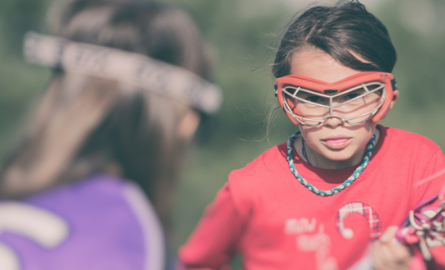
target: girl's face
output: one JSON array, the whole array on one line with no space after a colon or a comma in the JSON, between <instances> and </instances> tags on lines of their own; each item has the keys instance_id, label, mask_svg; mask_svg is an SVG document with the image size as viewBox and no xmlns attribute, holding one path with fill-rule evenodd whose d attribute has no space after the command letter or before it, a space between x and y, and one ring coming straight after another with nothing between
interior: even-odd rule
<instances>
[{"instance_id":1,"label":"girl's face","mask_svg":"<svg viewBox=\"0 0 445 270\"><path fill-rule=\"evenodd\" d=\"M353 126L343 123L339 118L333 117L326 120L324 124L318 127L314 127L300 126L300 130L306 144L311 148L307 150L308 157L311 163L318 167L329 169L334 169L343 168L356 165L362 161L366 146L372 137L376 129L376 123L368 121L361 125ZM335 82L350 76L362 72L345 66L336 61L332 57L321 50L314 48L310 48L294 53L291 60L290 73L301 75L327 82ZM398 91L394 91L395 97L390 106L390 109L398 95Z\"/></svg>"}]
</instances>

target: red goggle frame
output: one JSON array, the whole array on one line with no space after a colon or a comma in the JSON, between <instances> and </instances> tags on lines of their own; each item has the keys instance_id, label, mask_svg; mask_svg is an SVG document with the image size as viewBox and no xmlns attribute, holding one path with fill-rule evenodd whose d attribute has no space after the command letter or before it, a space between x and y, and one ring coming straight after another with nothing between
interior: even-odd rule
<instances>
[{"instance_id":1,"label":"red goggle frame","mask_svg":"<svg viewBox=\"0 0 445 270\"><path fill-rule=\"evenodd\" d=\"M275 90L275 95L277 96L279 103L291 121L296 125L300 124L297 120L284 109L285 96L283 93L283 89L288 86L299 87L324 94L337 94L342 91L350 89L359 85L371 82L382 82L385 86L386 94L385 99L379 110L371 117L371 122L377 122L381 119L388 109L393 97L393 91L396 90L394 77L391 73L371 71L366 72L361 72L335 82L330 83L304 76L294 74L281 77L276 79ZM291 107L292 111L296 114L301 116L301 114L295 107Z\"/></svg>"}]
</instances>

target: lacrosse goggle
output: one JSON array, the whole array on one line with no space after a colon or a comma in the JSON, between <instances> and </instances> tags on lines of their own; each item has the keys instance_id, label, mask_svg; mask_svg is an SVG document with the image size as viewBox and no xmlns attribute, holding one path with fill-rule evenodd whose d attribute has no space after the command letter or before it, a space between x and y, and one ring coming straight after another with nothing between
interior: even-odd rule
<instances>
[{"instance_id":1,"label":"lacrosse goggle","mask_svg":"<svg viewBox=\"0 0 445 270\"><path fill-rule=\"evenodd\" d=\"M24 53L27 60L32 63L63 70L67 72L99 77L99 78L112 79L131 86L142 89L186 103L206 115L215 115L220 108L222 100L222 93L218 86L205 80L187 69L151 58L145 55L97 45L75 42L63 38L48 36L31 32L26 34L24 45Z\"/></svg>"},{"instance_id":2,"label":"lacrosse goggle","mask_svg":"<svg viewBox=\"0 0 445 270\"><path fill-rule=\"evenodd\" d=\"M350 125L359 125L368 121L377 122L383 117L389 108L395 88L395 81L392 74L383 72L369 71L371 72L361 72L336 82L330 83L299 75L294 74L281 77L276 79L275 93L282 108L292 122L297 125L314 127L322 125L328 118L337 118Z\"/></svg>"}]
</instances>

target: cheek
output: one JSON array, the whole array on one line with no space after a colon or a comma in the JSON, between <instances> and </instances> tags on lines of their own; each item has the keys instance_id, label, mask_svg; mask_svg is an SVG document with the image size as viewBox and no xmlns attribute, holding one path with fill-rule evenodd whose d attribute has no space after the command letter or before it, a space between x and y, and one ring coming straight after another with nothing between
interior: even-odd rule
<instances>
[{"instance_id":1,"label":"cheek","mask_svg":"<svg viewBox=\"0 0 445 270\"><path fill-rule=\"evenodd\" d=\"M369 129L365 130L363 133L363 137L366 138L363 143L366 145L373 136L376 131L376 125L377 124L373 123L373 126L369 127Z\"/></svg>"},{"instance_id":2,"label":"cheek","mask_svg":"<svg viewBox=\"0 0 445 270\"><path fill-rule=\"evenodd\" d=\"M360 136L368 138L370 138L366 140L369 141L375 132L376 130L377 124L369 121L362 126L364 127L360 127L357 131L357 132L359 135Z\"/></svg>"},{"instance_id":3,"label":"cheek","mask_svg":"<svg viewBox=\"0 0 445 270\"><path fill-rule=\"evenodd\" d=\"M354 137L354 148L357 152L366 148L368 143L372 138L376 130L376 123L369 122L367 123L366 123L355 131Z\"/></svg>"},{"instance_id":4,"label":"cheek","mask_svg":"<svg viewBox=\"0 0 445 270\"><path fill-rule=\"evenodd\" d=\"M316 148L316 145L319 140L319 138L321 133L322 127L310 127L300 126L300 131L307 145L308 144L312 149Z\"/></svg>"}]
</instances>

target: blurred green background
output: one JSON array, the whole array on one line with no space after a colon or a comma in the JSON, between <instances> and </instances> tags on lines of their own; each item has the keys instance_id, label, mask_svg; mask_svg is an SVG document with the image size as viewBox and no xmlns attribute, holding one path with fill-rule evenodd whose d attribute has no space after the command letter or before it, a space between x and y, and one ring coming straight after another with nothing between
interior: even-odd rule
<instances>
[{"instance_id":1,"label":"blurred green background","mask_svg":"<svg viewBox=\"0 0 445 270\"><path fill-rule=\"evenodd\" d=\"M290 0L165 0L182 6L192 14L212 49L216 60L216 81L222 87L225 97L215 134L205 146L196 148L191 154L187 169L179 187L175 215L176 233L175 242L177 247L184 242L193 229L204 208L213 198L218 189L222 186L231 170L242 167L271 146L285 141L295 129L279 110L276 111L276 121L266 139L265 119L270 110L276 103L273 93L273 79L270 68L278 42L278 37L293 14L314 1ZM444 108L445 94L445 0L363 0L370 10L386 24L398 51L398 61L394 72L401 95L392 112L383 124L418 133L428 137L444 148L445 142ZM49 70L26 64L21 57L21 43L24 33L30 30L47 33L44 17L51 0L0 0L0 158L10 151L22 126L22 122L32 106L34 99L40 95L50 75Z\"/></svg>"}]
</instances>

